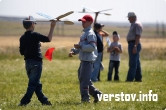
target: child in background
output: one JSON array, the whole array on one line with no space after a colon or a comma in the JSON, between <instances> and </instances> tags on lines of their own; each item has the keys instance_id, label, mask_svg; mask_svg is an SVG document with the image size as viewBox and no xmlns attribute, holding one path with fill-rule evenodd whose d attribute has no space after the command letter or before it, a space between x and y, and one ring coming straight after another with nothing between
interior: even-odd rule
<instances>
[{"instance_id":1,"label":"child in background","mask_svg":"<svg viewBox=\"0 0 166 110\"><path fill-rule=\"evenodd\" d=\"M115 70L114 81L119 81L119 73L120 59L120 53L122 53L122 48L121 43L118 42L120 38L120 37L116 31L114 31L113 34L113 41L107 51L108 52L110 53L110 60L109 64L108 77L108 81L112 81L112 74L114 68Z\"/></svg>"}]
</instances>

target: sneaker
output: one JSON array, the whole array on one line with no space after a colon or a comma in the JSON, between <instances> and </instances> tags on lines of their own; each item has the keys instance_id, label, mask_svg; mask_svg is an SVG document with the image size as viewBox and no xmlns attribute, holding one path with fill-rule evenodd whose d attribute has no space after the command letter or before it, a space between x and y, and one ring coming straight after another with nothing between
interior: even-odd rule
<instances>
[{"instance_id":1,"label":"sneaker","mask_svg":"<svg viewBox=\"0 0 166 110\"><path fill-rule=\"evenodd\" d=\"M88 99L81 99L81 103L90 103L90 100Z\"/></svg>"},{"instance_id":2,"label":"sneaker","mask_svg":"<svg viewBox=\"0 0 166 110\"><path fill-rule=\"evenodd\" d=\"M26 106L27 104L20 103L20 104L17 105L19 106Z\"/></svg>"},{"instance_id":3,"label":"sneaker","mask_svg":"<svg viewBox=\"0 0 166 110\"><path fill-rule=\"evenodd\" d=\"M89 103L90 103L89 99L88 101L83 101L82 99L81 103L86 103L84 104Z\"/></svg>"},{"instance_id":4,"label":"sneaker","mask_svg":"<svg viewBox=\"0 0 166 110\"><path fill-rule=\"evenodd\" d=\"M51 106L52 105L50 101L44 101L46 102L42 103L42 105L46 105Z\"/></svg>"},{"instance_id":5,"label":"sneaker","mask_svg":"<svg viewBox=\"0 0 166 110\"><path fill-rule=\"evenodd\" d=\"M135 80L135 82L142 82L142 80Z\"/></svg>"},{"instance_id":6,"label":"sneaker","mask_svg":"<svg viewBox=\"0 0 166 110\"><path fill-rule=\"evenodd\" d=\"M99 101L98 98L97 94L102 94L102 92L100 91L96 91L96 93L94 97L94 103L97 103Z\"/></svg>"}]
</instances>

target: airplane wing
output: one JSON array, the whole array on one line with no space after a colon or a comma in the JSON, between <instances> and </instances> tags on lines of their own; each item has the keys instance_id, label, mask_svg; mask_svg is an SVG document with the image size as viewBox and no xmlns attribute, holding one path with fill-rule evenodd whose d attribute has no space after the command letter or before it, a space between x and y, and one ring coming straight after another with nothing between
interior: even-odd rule
<instances>
[{"instance_id":1,"label":"airplane wing","mask_svg":"<svg viewBox=\"0 0 166 110\"><path fill-rule=\"evenodd\" d=\"M108 13L101 13L99 14L104 14L110 16L112 14Z\"/></svg>"},{"instance_id":2,"label":"airplane wing","mask_svg":"<svg viewBox=\"0 0 166 110\"><path fill-rule=\"evenodd\" d=\"M98 12L95 10L84 7L86 13L86 10L93 12Z\"/></svg>"},{"instance_id":3,"label":"airplane wing","mask_svg":"<svg viewBox=\"0 0 166 110\"><path fill-rule=\"evenodd\" d=\"M35 13L41 16L50 20L54 19L54 18L50 16L40 12Z\"/></svg>"},{"instance_id":4,"label":"airplane wing","mask_svg":"<svg viewBox=\"0 0 166 110\"><path fill-rule=\"evenodd\" d=\"M64 24L71 25L75 24L74 23L74 22L66 20L61 21L60 19L59 21L59 19L69 15L73 13L73 11L71 11L69 12L59 16L56 18L54 18L45 14L41 13L38 12L37 14L45 18L50 19L48 20L38 20L35 22L50 22L52 20L57 20L59 22L64 22Z\"/></svg>"},{"instance_id":5,"label":"airplane wing","mask_svg":"<svg viewBox=\"0 0 166 110\"><path fill-rule=\"evenodd\" d=\"M53 18L58 20L69 15L73 13L75 11L71 11L66 13L62 15L61 15L56 18Z\"/></svg>"},{"instance_id":6,"label":"airplane wing","mask_svg":"<svg viewBox=\"0 0 166 110\"><path fill-rule=\"evenodd\" d=\"M64 21L63 20L64 24L71 25L73 25L75 23L71 21Z\"/></svg>"},{"instance_id":7,"label":"airplane wing","mask_svg":"<svg viewBox=\"0 0 166 110\"><path fill-rule=\"evenodd\" d=\"M113 9L107 9L105 10L98 11L100 12L112 10Z\"/></svg>"}]
</instances>

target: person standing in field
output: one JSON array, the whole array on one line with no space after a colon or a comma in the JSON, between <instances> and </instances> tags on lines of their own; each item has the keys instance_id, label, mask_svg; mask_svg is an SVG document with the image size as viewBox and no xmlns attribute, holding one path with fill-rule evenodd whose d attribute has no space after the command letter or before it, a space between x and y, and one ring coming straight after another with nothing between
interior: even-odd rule
<instances>
[{"instance_id":1,"label":"person standing in field","mask_svg":"<svg viewBox=\"0 0 166 110\"><path fill-rule=\"evenodd\" d=\"M28 19L23 20L23 25L26 30L26 32L21 36L20 40L20 44L19 48L20 54L24 56L25 64L25 66L27 74L29 80L27 90L25 94L21 100L19 106L25 106L29 103L30 103L33 93L35 92L38 98L38 99L42 104L43 105L51 105L51 103L45 95L43 94L42 89L42 85L40 81L40 79L42 72L42 56L40 48L41 45L40 42L51 42L55 25L56 25L56 21L51 21L50 30L48 36L42 35L36 32L34 32L35 26L36 23L32 17L26 18Z\"/></svg>"},{"instance_id":2,"label":"person standing in field","mask_svg":"<svg viewBox=\"0 0 166 110\"><path fill-rule=\"evenodd\" d=\"M132 82L135 78L135 81L140 82L142 82L142 75L141 68L140 57L141 45L140 40L142 32L142 27L141 23L138 23L137 21L137 17L135 13L133 12L129 12L128 15L128 19L131 24L130 29L127 36L128 47L129 61L129 68L127 76L127 80L125 81L130 82Z\"/></svg>"},{"instance_id":3,"label":"person standing in field","mask_svg":"<svg viewBox=\"0 0 166 110\"><path fill-rule=\"evenodd\" d=\"M88 15L86 15L82 18L77 21L82 21L82 27L84 28L84 32L80 38L80 42L78 44L74 44L74 47L69 54L69 57L72 57L74 55L79 54L79 58L81 62L78 71L78 76L80 87L81 98L81 102L90 102L90 98L89 94L93 96L94 98L94 103L97 103L98 101L97 93L98 94L103 94L100 91L95 88L90 79L91 74L93 70L93 64L97 57L97 45L96 47L97 40L96 36L94 32L91 27L93 20L92 16Z\"/></svg>"},{"instance_id":4,"label":"person standing in field","mask_svg":"<svg viewBox=\"0 0 166 110\"><path fill-rule=\"evenodd\" d=\"M97 38L97 45L98 55L94 63L94 67L93 71L91 75L91 80L92 82L96 82L100 80L101 79L97 79L101 77L98 77L100 72L100 69L102 65L102 61L103 51L103 37L108 36L109 36L109 33L101 29L105 26L104 25L99 23L95 23L94 26L94 31ZM102 33L102 36L99 34Z\"/></svg>"},{"instance_id":5,"label":"person standing in field","mask_svg":"<svg viewBox=\"0 0 166 110\"><path fill-rule=\"evenodd\" d=\"M120 59L120 53L122 53L122 46L120 42L119 43L120 36L115 30L113 33L113 41L107 51L108 52L110 53L110 59L108 72L108 76L107 80L110 81L112 81L112 75L113 69L115 69L114 80L115 81L119 81L119 73Z\"/></svg>"}]
</instances>

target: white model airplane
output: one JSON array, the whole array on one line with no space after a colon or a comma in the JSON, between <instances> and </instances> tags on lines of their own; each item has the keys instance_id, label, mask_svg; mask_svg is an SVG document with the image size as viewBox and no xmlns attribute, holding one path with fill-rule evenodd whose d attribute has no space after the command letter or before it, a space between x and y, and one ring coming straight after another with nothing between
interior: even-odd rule
<instances>
[{"instance_id":1,"label":"white model airplane","mask_svg":"<svg viewBox=\"0 0 166 110\"><path fill-rule=\"evenodd\" d=\"M60 20L60 19L69 15L73 13L73 11L69 11L71 12L68 12L55 18L52 17L43 13L37 12L37 14L43 17L49 19L47 20L36 20L36 22L49 22L53 20L55 20L59 22L64 22L64 24L70 25L75 24L71 21L65 20Z\"/></svg>"},{"instance_id":2,"label":"white model airplane","mask_svg":"<svg viewBox=\"0 0 166 110\"><path fill-rule=\"evenodd\" d=\"M80 12L78 13L95 13L95 18L94 23L96 23L98 15L101 14L103 14L108 16L112 15L110 13L106 13L103 11L108 11L113 9L110 9L102 10L98 11L86 8L82 8L84 9Z\"/></svg>"}]
</instances>

